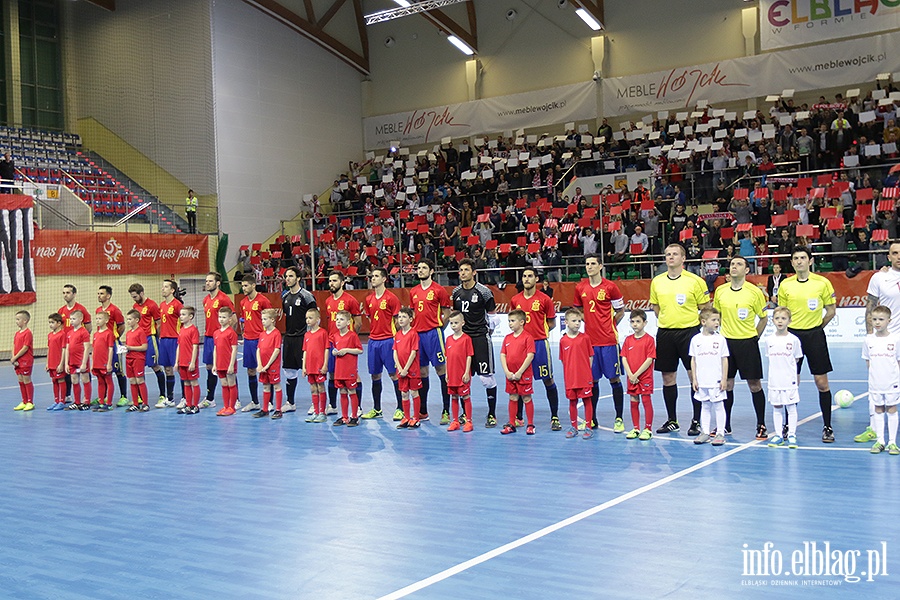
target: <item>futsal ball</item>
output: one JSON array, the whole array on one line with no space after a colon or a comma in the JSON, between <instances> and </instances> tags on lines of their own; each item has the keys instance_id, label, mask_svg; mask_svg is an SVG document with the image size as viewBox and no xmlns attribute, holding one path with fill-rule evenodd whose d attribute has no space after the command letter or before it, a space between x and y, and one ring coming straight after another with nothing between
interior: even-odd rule
<instances>
[{"instance_id":1,"label":"futsal ball","mask_svg":"<svg viewBox=\"0 0 900 600\"><path fill-rule=\"evenodd\" d=\"M835 393L835 400L840 408L849 408L853 403L855 399L853 393L848 390L841 390Z\"/></svg>"}]
</instances>

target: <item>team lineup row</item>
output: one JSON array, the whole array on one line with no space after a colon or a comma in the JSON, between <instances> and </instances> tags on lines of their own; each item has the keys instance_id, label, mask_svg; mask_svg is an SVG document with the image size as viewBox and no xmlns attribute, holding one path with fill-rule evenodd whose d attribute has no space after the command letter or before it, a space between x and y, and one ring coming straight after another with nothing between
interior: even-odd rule
<instances>
[{"instance_id":1,"label":"team lineup row","mask_svg":"<svg viewBox=\"0 0 900 600\"><path fill-rule=\"evenodd\" d=\"M294 409L298 377L306 376L313 399L308 421L321 422L341 404L341 414L334 425L357 425L360 418L381 418L382 374L387 371L394 385L400 428L415 427L428 416L429 368L436 369L443 399L441 422L454 429L473 430L469 380L476 375L487 390L487 427L496 427L497 387L490 336L496 307L491 289L478 283L474 263L464 259L459 266L460 285L450 294L432 280L434 264L426 260L417 263L418 284L410 292L410 308L402 310L398 297L385 288L387 272L376 268L369 277L372 291L361 304L344 289L344 275L332 272L328 280L330 293L320 314L313 294L300 287L297 269L285 270L281 312L284 319L284 337L274 326L279 316L265 296L256 292L253 277L245 278L239 319L215 272L205 277L205 335L193 323L195 309L181 305L174 280L164 280L160 305L147 298L140 283L128 288L134 303L126 318L111 302L112 289L100 286L93 338L89 335L90 313L75 301L76 288L64 286L64 306L50 318L48 369L54 384L54 410L63 410L74 392L69 409L89 410L92 372L98 380L98 412L112 408L113 374L119 378L120 405L127 404L125 377L131 383L131 411L149 410L144 371L149 366L156 375L160 398L156 408L178 407L180 413L191 414L214 404L217 382L222 382L224 407L217 413L225 417L237 411L237 324L242 325L250 402L240 410L256 415L277 417ZM661 372L666 419L656 433L678 432L676 372L681 361L691 380L692 418L688 434L703 442L723 443L722 434L729 433L734 383L738 371L750 388L757 419L757 439L768 439L758 339L767 322L765 294L745 280L750 268L741 256L731 260L728 282L716 289L712 303L704 281L684 269L685 248L675 243L665 249L667 271L651 280L650 303L658 318L657 341L642 331L646 318L632 310L633 333L620 344L616 326L624 316L624 299L616 284L602 276L602 264L596 254L585 257L586 279L579 283L560 343L566 398L570 404L570 438L577 434L576 404L583 400L586 422L597 428L598 381L607 376L612 389L616 433L625 433L623 375L631 398L633 428L626 437L651 438L653 370ZM538 272L528 268L521 273L523 290L511 300L510 333L503 342L500 356L509 396L509 419L500 432L513 434L520 425L533 434L533 379L541 379L551 408L551 430L561 430L558 393L551 366L548 335L557 322L553 301L537 288ZM823 327L835 314L834 290L827 279L810 272L811 253L799 246L790 258L797 274L781 282L777 300L788 320L775 337L787 337L798 358L793 387L804 356L818 388L823 421L822 442L834 442L828 374L831 365ZM27 312L18 312L13 361L23 391L19 410L33 410L33 354ZM900 243L891 246L892 269L873 274L869 302L897 309L891 283L900 277ZM357 364L363 349L357 333L364 312L370 323L367 364L372 381L372 409L360 415L361 386ZM788 424L782 434L781 411L775 410L775 444L794 437L788 408ZM776 407L796 404L774 384L769 376L769 400ZM700 347L707 341L723 354L718 365L707 364ZM880 412L871 406L872 423L863 436L886 446L875 430ZM199 362L207 366L206 398L200 403ZM173 398L176 367L182 383L183 399L179 406ZM442 332L450 309L451 337ZM885 332L894 336L896 327L888 317ZM888 426L897 410L887 403ZM286 405L282 403L281 372L287 392ZM258 397L258 383L265 387L261 404ZM643 425L638 418L641 405L646 410ZM710 428L713 411L717 428Z\"/></svg>"}]
</instances>

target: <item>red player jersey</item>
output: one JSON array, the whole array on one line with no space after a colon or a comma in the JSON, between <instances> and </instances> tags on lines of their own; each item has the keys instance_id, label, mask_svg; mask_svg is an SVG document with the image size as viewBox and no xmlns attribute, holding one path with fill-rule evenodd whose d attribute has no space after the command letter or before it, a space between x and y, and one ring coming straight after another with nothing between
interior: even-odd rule
<instances>
[{"instance_id":1,"label":"red player jersey","mask_svg":"<svg viewBox=\"0 0 900 600\"><path fill-rule=\"evenodd\" d=\"M80 310L84 316L83 323L87 324L91 323L91 315L84 306L79 303L75 303L71 309L64 305L57 311L63 318L63 329L67 331L71 329L70 314L76 310Z\"/></svg>"},{"instance_id":2,"label":"red player jersey","mask_svg":"<svg viewBox=\"0 0 900 600\"><path fill-rule=\"evenodd\" d=\"M370 322L370 328L369 339L377 341L392 338L396 332L394 318L399 312L401 304L396 295L386 290L379 299L373 291L366 297L363 307Z\"/></svg>"},{"instance_id":3,"label":"red player jersey","mask_svg":"<svg viewBox=\"0 0 900 600\"><path fill-rule=\"evenodd\" d=\"M55 370L59 365L62 357L62 353L66 342L66 332L61 328L55 332L48 332L48 343L47 370Z\"/></svg>"},{"instance_id":4,"label":"red player jersey","mask_svg":"<svg viewBox=\"0 0 900 600\"><path fill-rule=\"evenodd\" d=\"M14 341L13 356L23 348L27 346L28 350L18 359L19 368L32 367L34 362L33 347L33 335L30 329L26 329L15 332Z\"/></svg>"},{"instance_id":5,"label":"red player jersey","mask_svg":"<svg viewBox=\"0 0 900 600\"><path fill-rule=\"evenodd\" d=\"M198 328L192 324L181 328L178 335L178 343L177 366L188 368L193 357L193 352L195 347L200 345L200 337ZM194 361L195 369L200 359L199 349L197 359Z\"/></svg>"},{"instance_id":6,"label":"red player jersey","mask_svg":"<svg viewBox=\"0 0 900 600\"><path fill-rule=\"evenodd\" d=\"M559 358L563 365L564 384L566 389L580 389L592 387L593 377L591 367L591 358L593 354L593 345L586 333L578 333L574 338L565 333L560 337Z\"/></svg>"},{"instance_id":7,"label":"red player jersey","mask_svg":"<svg viewBox=\"0 0 900 600\"><path fill-rule=\"evenodd\" d=\"M335 357L335 371L334 376L335 380L356 380L358 376L358 355L352 354L341 355ZM335 350L351 349L356 348L362 350L362 345L358 336L352 329L348 329L347 333L341 335L340 332L333 334L330 338L330 342Z\"/></svg>"},{"instance_id":8,"label":"red player jersey","mask_svg":"<svg viewBox=\"0 0 900 600\"><path fill-rule=\"evenodd\" d=\"M204 335L207 337L214 337L214 332L220 328L218 321L218 312L221 307L229 307L234 309L234 305L229 297L219 290L214 297L208 295L203 298L203 305L205 313L205 328Z\"/></svg>"},{"instance_id":9,"label":"red player jersey","mask_svg":"<svg viewBox=\"0 0 900 600\"><path fill-rule=\"evenodd\" d=\"M622 345L620 352L622 358L627 360L630 369L633 374L648 358L656 359L656 348L655 339L650 335L646 333L640 338L636 338L633 334L626 337ZM638 377L641 383L652 382L653 376L653 369L652 365Z\"/></svg>"},{"instance_id":10,"label":"red player jersey","mask_svg":"<svg viewBox=\"0 0 900 600\"><path fill-rule=\"evenodd\" d=\"M140 313L139 329L140 327L148 337L158 334L156 323L161 317L159 305L154 301L146 297L142 304L135 303L132 308Z\"/></svg>"},{"instance_id":11,"label":"red player jersey","mask_svg":"<svg viewBox=\"0 0 900 600\"><path fill-rule=\"evenodd\" d=\"M263 330L259 338L258 348L260 360L259 364L259 368L264 367L268 362L276 349L280 351L282 342L282 337L280 332L277 328L273 328L271 332L267 332ZM278 372L281 367L281 356L280 352L270 368Z\"/></svg>"},{"instance_id":12,"label":"red player jersey","mask_svg":"<svg viewBox=\"0 0 900 600\"><path fill-rule=\"evenodd\" d=\"M508 334L505 338L502 345L501 354L506 355L506 361L507 369L514 373L519 370L529 353L533 355L535 352L535 345L534 340L528 333L523 330L518 337L512 333ZM533 372L530 364L527 369L523 372L521 381L530 381L533 377Z\"/></svg>"},{"instance_id":13,"label":"red player jersey","mask_svg":"<svg viewBox=\"0 0 900 600\"><path fill-rule=\"evenodd\" d=\"M458 339L453 335L448 336L445 341L445 345L447 369L447 385L452 386L463 386L462 378L466 371L466 364L468 357L472 357L474 353L471 338L463 332Z\"/></svg>"},{"instance_id":14,"label":"red player jersey","mask_svg":"<svg viewBox=\"0 0 900 600\"><path fill-rule=\"evenodd\" d=\"M232 327L227 327L224 329L216 329L213 336L216 354L215 367L217 371L227 371L229 367L234 347L238 344L238 336ZM236 367L236 357L233 365Z\"/></svg>"},{"instance_id":15,"label":"red player jersey","mask_svg":"<svg viewBox=\"0 0 900 600\"><path fill-rule=\"evenodd\" d=\"M243 338L246 340L255 340L259 339L264 329L261 322L261 314L263 310L272 308L271 302L263 294L257 293L255 298L251 300L249 296L245 296L240 303L243 319Z\"/></svg>"},{"instance_id":16,"label":"red player jersey","mask_svg":"<svg viewBox=\"0 0 900 600\"><path fill-rule=\"evenodd\" d=\"M615 310L624 307L623 297L617 285L612 281L602 278L600 283L596 286L592 286L589 279L583 280L576 285L573 305L582 308L584 315L584 321L585 333L590 337L592 345L600 347L618 345L618 333L615 321Z\"/></svg>"},{"instance_id":17,"label":"red player jersey","mask_svg":"<svg viewBox=\"0 0 900 600\"><path fill-rule=\"evenodd\" d=\"M103 331L95 331L93 335L92 346L92 368L97 369L106 369L109 363L110 355L114 350L115 338L112 330L107 325L107 329Z\"/></svg>"},{"instance_id":18,"label":"red player jersey","mask_svg":"<svg viewBox=\"0 0 900 600\"><path fill-rule=\"evenodd\" d=\"M84 344L90 342L90 335L85 327L80 327L77 329L70 329L67 333L67 340L68 362L68 366L80 366L84 358L85 349Z\"/></svg>"},{"instance_id":19,"label":"red player jersey","mask_svg":"<svg viewBox=\"0 0 900 600\"><path fill-rule=\"evenodd\" d=\"M159 337L162 338L179 338L178 333L181 327L181 324L179 319L180 311L183 306L182 302L175 297L169 302L164 301L159 306L159 310L161 315Z\"/></svg>"},{"instance_id":20,"label":"red player jersey","mask_svg":"<svg viewBox=\"0 0 900 600\"><path fill-rule=\"evenodd\" d=\"M419 347L419 337L417 332L411 328L406 334L402 330L398 330L394 337L394 349L397 355L399 362L398 369L406 365L413 350L418 353ZM408 377L420 377L420 366L418 356L413 360L408 373Z\"/></svg>"},{"instance_id":21,"label":"red player jersey","mask_svg":"<svg viewBox=\"0 0 900 600\"><path fill-rule=\"evenodd\" d=\"M147 334L139 326L133 330L126 330L126 346L133 347L138 347L147 344ZM126 353L126 358L141 356L143 356L146 350L142 351L130 350Z\"/></svg>"},{"instance_id":22,"label":"red player jersey","mask_svg":"<svg viewBox=\"0 0 900 600\"><path fill-rule=\"evenodd\" d=\"M113 332L114 336L118 339L124 329L124 325L125 319L123 314L119 308L111 303L105 308L102 306L98 306L95 311L95 314L99 314L102 312L106 312L109 316L109 321L108 326ZM120 330L119 325L123 325L123 329Z\"/></svg>"},{"instance_id":23,"label":"red player jersey","mask_svg":"<svg viewBox=\"0 0 900 600\"><path fill-rule=\"evenodd\" d=\"M347 311L354 317L362 315L360 304L352 295L342 290L341 295L336 299L332 293L328 296L325 303L326 313L326 328L330 337L338 333L335 321L337 312L343 310ZM353 328L351 322L351 329Z\"/></svg>"},{"instance_id":24,"label":"red player jersey","mask_svg":"<svg viewBox=\"0 0 900 600\"><path fill-rule=\"evenodd\" d=\"M319 327L315 332L307 331L304 337L303 348L307 374L319 374L324 364L325 351L329 344L329 335L325 328Z\"/></svg>"},{"instance_id":25,"label":"red player jersey","mask_svg":"<svg viewBox=\"0 0 900 600\"><path fill-rule=\"evenodd\" d=\"M443 328L444 324L442 317L442 307L448 308L452 307L450 296L443 287L433 282L425 290L419 283L410 290L410 302L415 314L413 329L419 333L428 331L438 328Z\"/></svg>"},{"instance_id":26,"label":"red player jersey","mask_svg":"<svg viewBox=\"0 0 900 600\"><path fill-rule=\"evenodd\" d=\"M524 329L535 341L546 340L549 334L548 320L554 320L556 315L554 303L551 298L537 289L531 298L526 298L524 292L518 294L510 300L511 308L522 310L526 313L526 321Z\"/></svg>"}]
</instances>

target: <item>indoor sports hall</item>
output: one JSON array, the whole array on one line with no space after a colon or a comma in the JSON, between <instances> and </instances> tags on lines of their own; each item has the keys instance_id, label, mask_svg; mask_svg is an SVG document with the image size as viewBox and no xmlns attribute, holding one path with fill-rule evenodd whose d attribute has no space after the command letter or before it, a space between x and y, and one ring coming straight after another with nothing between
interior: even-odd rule
<instances>
[{"instance_id":1,"label":"indoor sports hall","mask_svg":"<svg viewBox=\"0 0 900 600\"><path fill-rule=\"evenodd\" d=\"M900 465L895 402L900 384L900 8L893 0L2 0L0 35L0 436L7 452L0 473L0 598L359 599L633 598L900 598L900 526L895 514ZM600 377L595 429L585 422L585 397L572 424L559 345L569 307L597 314L582 330L604 329L614 366L640 309L651 337L697 332L703 302L745 290L753 306L722 304L722 336L741 343L730 431L720 436L692 413L691 382L684 366L676 366L676 425L667 413L674 391L659 371L652 371L652 427L633 422L627 392L621 422L614 409L620 389ZM483 311L490 357L471 379L472 431L449 430L435 364L430 365L428 405L415 428L399 428L393 381L367 369L373 342L385 343L399 326L396 310L377 325L381 280L402 306L436 319L437 362L446 359L449 309ZM331 346L340 308L359 337L359 418L343 420L340 404L314 423L307 374L286 364L313 329L304 298L317 306ZM534 381L534 436L508 416L507 380L501 362L517 301L545 324L550 367L560 401L555 422L546 385ZM771 402L767 341L776 334L777 306L792 306L792 328L804 341L796 431L782 432ZM756 346L761 349L766 426L758 428L759 396L742 377ZM268 370L256 353L264 333L284 342ZM226 366L206 370L236 336L233 387ZM197 379L201 405L193 412L180 383ZM447 307L425 292L431 284L458 293ZM832 367L813 376L807 367L827 349ZM863 352L884 346L887 358L868 367ZM183 336L192 366L174 355ZM796 291L811 280L818 296Z\"/></svg>"}]
</instances>

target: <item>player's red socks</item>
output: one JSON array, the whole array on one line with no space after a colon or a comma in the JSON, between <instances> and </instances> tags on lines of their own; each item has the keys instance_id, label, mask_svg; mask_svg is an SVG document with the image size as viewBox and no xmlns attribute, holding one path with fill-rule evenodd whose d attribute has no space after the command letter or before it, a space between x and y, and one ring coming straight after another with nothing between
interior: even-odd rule
<instances>
[{"instance_id":1,"label":"player's red socks","mask_svg":"<svg viewBox=\"0 0 900 600\"><path fill-rule=\"evenodd\" d=\"M359 418L359 399L357 394L352 390L348 395L349 395L351 414L354 419Z\"/></svg>"},{"instance_id":2,"label":"player's red socks","mask_svg":"<svg viewBox=\"0 0 900 600\"><path fill-rule=\"evenodd\" d=\"M641 402L643 406L646 426L647 429L651 429L653 420L654 414L651 397L650 395L642 395L641 398Z\"/></svg>"},{"instance_id":3,"label":"player's red socks","mask_svg":"<svg viewBox=\"0 0 900 600\"><path fill-rule=\"evenodd\" d=\"M473 419L472 404L471 397L467 396L463 401L465 416L470 423Z\"/></svg>"},{"instance_id":4,"label":"player's red socks","mask_svg":"<svg viewBox=\"0 0 900 600\"><path fill-rule=\"evenodd\" d=\"M140 405L140 386L134 383L130 385L132 396L132 401L135 406Z\"/></svg>"},{"instance_id":5,"label":"player's red socks","mask_svg":"<svg viewBox=\"0 0 900 600\"><path fill-rule=\"evenodd\" d=\"M569 416L572 427L577 428L578 413L577 408L577 399L569 401Z\"/></svg>"},{"instance_id":6,"label":"player's red socks","mask_svg":"<svg viewBox=\"0 0 900 600\"><path fill-rule=\"evenodd\" d=\"M86 403L90 405L92 398L92 385L90 380L82 383L83 390L83 396Z\"/></svg>"},{"instance_id":7,"label":"player's red socks","mask_svg":"<svg viewBox=\"0 0 900 600\"><path fill-rule=\"evenodd\" d=\"M524 403L525 414L528 426L534 424L534 401L528 401Z\"/></svg>"},{"instance_id":8,"label":"player's red socks","mask_svg":"<svg viewBox=\"0 0 900 600\"><path fill-rule=\"evenodd\" d=\"M413 409L413 413L409 420L418 420L421 413L421 399L418 395L413 397L412 401Z\"/></svg>"},{"instance_id":9,"label":"player's red socks","mask_svg":"<svg viewBox=\"0 0 900 600\"><path fill-rule=\"evenodd\" d=\"M106 388L107 386L105 377L101 374L98 378L98 382L97 386L98 392L98 396L100 399L100 403L103 404L105 400L106 392Z\"/></svg>"},{"instance_id":10,"label":"player's red socks","mask_svg":"<svg viewBox=\"0 0 900 600\"><path fill-rule=\"evenodd\" d=\"M27 391L26 384L20 380L19 384L21 397L23 403L27 403L28 401Z\"/></svg>"},{"instance_id":11,"label":"player's red socks","mask_svg":"<svg viewBox=\"0 0 900 600\"><path fill-rule=\"evenodd\" d=\"M509 412L509 425L515 426L517 416L518 404L518 400L510 400L508 404L509 406L508 410Z\"/></svg>"},{"instance_id":12,"label":"player's red socks","mask_svg":"<svg viewBox=\"0 0 900 600\"><path fill-rule=\"evenodd\" d=\"M34 386L33 382L28 382L30 383L25 384L27 398L26 403L33 403L34 399Z\"/></svg>"},{"instance_id":13,"label":"player's red socks","mask_svg":"<svg viewBox=\"0 0 900 600\"><path fill-rule=\"evenodd\" d=\"M75 404L81 404L82 390L82 386L80 382L76 382L74 377L72 381L72 386L74 401Z\"/></svg>"},{"instance_id":14,"label":"player's red socks","mask_svg":"<svg viewBox=\"0 0 900 600\"><path fill-rule=\"evenodd\" d=\"M631 401L630 405L631 409L631 413L633 424L634 429L640 429L640 403L635 401Z\"/></svg>"},{"instance_id":15,"label":"player's red socks","mask_svg":"<svg viewBox=\"0 0 900 600\"><path fill-rule=\"evenodd\" d=\"M144 405L148 405L148 391L147 387L146 382L138 384L141 399Z\"/></svg>"},{"instance_id":16,"label":"player's red socks","mask_svg":"<svg viewBox=\"0 0 900 600\"><path fill-rule=\"evenodd\" d=\"M411 419L410 406L410 402L407 398L402 400L402 405L405 419L409 420Z\"/></svg>"},{"instance_id":17,"label":"player's red socks","mask_svg":"<svg viewBox=\"0 0 900 600\"><path fill-rule=\"evenodd\" d=\"M453 421L458 421L459 417L459 410L460 400L458 396L453 396L451 399L451 412Z\"/></svg>"},{"instance_id":18,"label":"player's red socks","mask_svg":"<svg viewBox=\"0 0 900 600\"><path fill-rule=\"evenodd\" d=\"M341 393L340 396L340 400L342 416L343 420L348 420L349 402L349 395Z\"/></svg>"},{"instance_id":19,"label":"player's red socks","mask_svg":"<svg viewBox=\"0 0 900 600\"><path fill-rule=\"evenodd\" d=\"M281 411L283 403L283 393L281 389L275 389L275 411Z\"/></svg>"},{"instance_id":20,"label":"player's red socks","mask_svg":"<svg viewBox=\"0 0 900 600\"><path fill-rule=\"evenodd\" d=\"M267 413L269 408L270 403L271 393L268 389L264 388L263 394L262 411Z\"/></svg>"},{"instance_id":21,"label":"player's red socks","mask_svg":"<svg viewBox=\"0 0 900 600\"><path fill-rule=\"evenodd\" d=\"M592 403L590 398L584 398L583 401L585 416L586 427L590 427L591 424L594 418L594 413Z\"/></svg>"}]
</instances>

